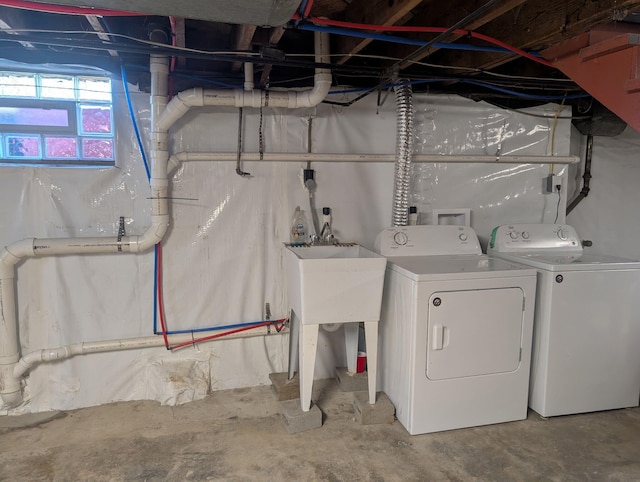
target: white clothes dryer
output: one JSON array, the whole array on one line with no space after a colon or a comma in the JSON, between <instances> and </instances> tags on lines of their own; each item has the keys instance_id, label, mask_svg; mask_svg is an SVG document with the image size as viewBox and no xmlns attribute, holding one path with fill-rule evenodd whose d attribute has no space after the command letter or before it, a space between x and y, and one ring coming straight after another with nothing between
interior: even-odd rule
<instances>
[{"instance_id":1,"label":"white clothes dryer","mask_svg":"<svg viewBox=\"0 0 640 482\"><path fill-rule=\"evenodd\" d=\"M527 404L536 277L534 269L482 254L476 233L468 226L439 225L395 227L386 229L377 237L376 249L388 258L380 321L381 359L381 386L396 408L396 416L411 435L525 419L527 415Z\"/></svg>"},{"instance_id":2,"label":"white clothes dryer","mask_svg":"<svg viewBox=\"0 0 640 482\"><path fill-rule=\"evenodd\" d=\"M640 262L616 257L584 254L580 240L575 230L567 225L533 224L515 224L495 227L489 242L488 252L492 255L530 266L538 271L538 278L529 407L545 417L638 406L640 394Z\"/></svg>"}]
</instances>

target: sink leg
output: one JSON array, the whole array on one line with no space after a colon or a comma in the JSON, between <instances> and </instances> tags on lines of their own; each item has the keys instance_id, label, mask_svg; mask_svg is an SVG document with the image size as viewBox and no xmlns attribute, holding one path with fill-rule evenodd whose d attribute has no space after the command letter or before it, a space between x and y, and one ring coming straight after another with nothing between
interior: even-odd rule
<instances>
[{"instance_id":1,"label":"sink leg","mask_svg":"<svg viewBox=\"0 0 640 482\"><path fill-rule=\"evenodd\" d=\"M371 404L375 404L376 400L377 363L378 341L378 321L372 322L365 322L365 336L366 344L368 380L369 402Z\"/></svg>"},{"instance_id":2,"label":"sink leg","mask_svg":"<svg viewBox=\"0 0 640 482\"><path fill-rule=\"evenodd\" d=\"M300 371L299 376L300 394L301 407L304 412L310 411L313 380L317 347L318 333L319 325L315 324L307 325L300 323L299 330L300 328Z\"/></svg>"},{"instance_id":3,"label":"sink leg","mask_svg":"<svg viewBox=\"0 0 640 482\"><path fill-rule=\"evenodd\" d=\"M290 313L289 334L289 348L288 371L288 380L293 379L298 363L299 335L300 320L292 309Z\"/></svg>"},{"instance_id":4,"label":"sink leg","mask_svg":"<svg viewBox=\"0 0 640 482\"><path fill-rule=\"evenodd\" d=\"M357 368L358 336L359 334L359 323L344 323L343 328L344 330L347 362L347 370L351 373L355 373Z\"/></svg>"}]
</instances>

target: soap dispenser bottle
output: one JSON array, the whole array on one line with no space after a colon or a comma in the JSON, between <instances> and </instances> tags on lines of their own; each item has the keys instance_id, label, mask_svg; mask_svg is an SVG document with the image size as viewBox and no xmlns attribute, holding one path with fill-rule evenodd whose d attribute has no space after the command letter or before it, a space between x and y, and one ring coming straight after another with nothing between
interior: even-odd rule
<instances>
[{"instance_id":1,"label":"soap dispenser bottle","mask_svg":"<svg viewBox=\"0 0 640 482\"><path fill-rule=\"evenodd\" d=\"M307 242L308 230L308 226L306 217L303 211L302 211L298 205L295 210L291 226L290 235L290 244L293 246L299 246L303 245Z\"/></svg>"}]
</instances>

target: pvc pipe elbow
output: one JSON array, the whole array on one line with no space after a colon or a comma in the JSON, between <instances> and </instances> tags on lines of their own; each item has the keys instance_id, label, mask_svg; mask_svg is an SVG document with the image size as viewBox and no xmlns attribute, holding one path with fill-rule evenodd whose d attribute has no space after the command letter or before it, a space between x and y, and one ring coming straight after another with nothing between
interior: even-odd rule
<instances>
[{"instance_id":1,"label":"pvc pipe elbow","mask_svg":"<svg viewBox=\"0 0 640 482\"><path fill-rule=\"evenodd\" d=\"M152 225L145 233L137 237L131 244L131 252L143 252L160 242L163 238L168 228L169 221L169 217L168 213L163 215L152 215Z\"/></svg>"},{"instance_id":2,"label":"pvc pipe elbow","mask_svg":"<svg viewBox=\"0 0 640 482\"><path fill-rule=\"evenodd\" d=\"M181 160L176 156L171 156L168 161L167 166L167 174L170 175L172 174L174 170L178 168L181 164Z\"/></svg>"},{"instance_id":3,"label":"pvc pipe elbow","mask_svg":"<svg viewBox=\"0 0 640 482\"><path fill-rule=\"evenodd\" d=\"M20 405L23 401L21 388L16 389L18 390L0 393L0 397L2 400L5 408L9 409L10 408L14 408Z\"/></svg>"},{"instance_id":4,"label":"pvc pipe elbow","mask_svg":"<svg viewBox=\"0 0 640 482\"><path fill-rule=\"evenodd\" d=\"M203 88L193 88L178 94L169 102L164 110L160 115L154 127L155 130L163 132L168 131L169 127L179 120L192 106L204 106Z\"/></svg>"},{"instance_id":5,"label":"pvc pipe elbow","mask_svg":"<svg viewBox=\"0 0 640 482\"><path fill-rule=\"evenodd\" d=\"M22 402L21 381L19 377L14 376L14 367L16 366L17 358L15 362L0 365L0 395L6 407L14 407L18 405Z\"/></svg>"},{"instance_id":6,"label":"pvc pipe elbow","mask_svg":"<svg viewBox=\"0 0 640 482\"><path fill-rule=\"evenodd\" d=\"M30 257L35 255L34 246L35 238L28 238L15 242L5 248L11 255L19 259L26 257Z\"/></svg>"},{"instance_id":7,"label":"pvc pipe elbow","mask_svg":"<svg viewBox=\"0 0 640 482\"><path fill-rule=\"evenodd\" d=\"M24 257L31 257L35 255L34 248L34 238L27 238L7 246L0 255L0 279L4 279L13 278L15 275L15 265L21 261Z\"/></svg>"}]
</instances>

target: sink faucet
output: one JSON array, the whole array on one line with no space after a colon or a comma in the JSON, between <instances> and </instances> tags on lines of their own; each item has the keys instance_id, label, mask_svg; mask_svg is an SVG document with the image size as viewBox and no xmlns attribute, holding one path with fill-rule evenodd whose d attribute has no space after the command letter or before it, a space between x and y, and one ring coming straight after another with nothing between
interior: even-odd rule
<instances>
[{"instance_id":1,"label":"sink faucet","mask_svg":"<svg viewBox=\"0 0 640 482\"><path fill-rule=\"evenodd\" d=\"M331 209L328 207L323 207L323 226L321 230L319 240L319 244L324 244L328 245L338 243L332 231L331 222Z\"/></svg>"}]
</instances>

